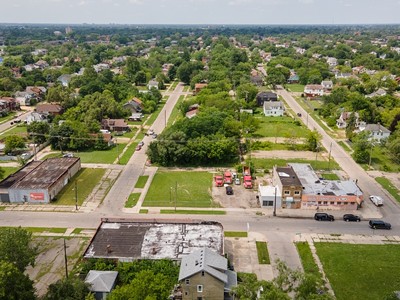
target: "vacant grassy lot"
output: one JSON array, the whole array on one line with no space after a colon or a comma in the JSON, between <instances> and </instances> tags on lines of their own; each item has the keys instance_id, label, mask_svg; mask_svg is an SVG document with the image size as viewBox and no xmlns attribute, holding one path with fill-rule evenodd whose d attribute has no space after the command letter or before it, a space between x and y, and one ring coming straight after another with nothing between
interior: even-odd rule
<instances>
[{"instance_id":1,"label":"vacant grassy lot","mask_svg":"<svg viewBox=\"0 0 400 300\"><path fill-rule=\"evenodd\" d=\"M5 178L10 175L15 173L19 168L17 167L2 167L0 168L4 171L3 178Z\"/></svg>"},{"instance_id":2,"label":"vacant grassy lot","mask_svg":"<svg viewBox=\"0 0 400 300\"><path fill-rule=\"evenodd\" d=\"M260 118L261 123L260 124L260 128L252 135L255 137L307 137L310 131L303 125L298 121L296 121L290 117L264 117L264 116Z\"/></svg>"},{"instance_id":3,"label":"vacant grassy lot","mask_svg":"<svg viewBox=\"0 0 400 300\"><path fill-rule=\"evenodd\" d=\"M5 132L1 133L0 132L0 137L3 139L8 136L13 135L17 135L22 137L26 137L27 135L27 127L23 125L21 126L16 126L9 130Z\"/></svg>"},{"instance_id":4,"label":"vacant grassy lot","mask_svg":"<svg viewBox=\"0 0 400 300\"><path fill-rule=\"evenodd\" d=\"M387 178L383 177L378 177L374 179L385 189L399 202L400 202L400 192Z\"/></svg>"},{"instance_id":5,"label":"vacant grassy lot","mask_svg":"<svg viewBox=\"0 0 400 300\"><path fill-rule=\"evenodd\" d=\"M137 203L137 201L138 201L141 194L142 193L132 193L128 198L128 199L125 204L125 208L130 208L134 207Z\"/></svg>"},{"instance_id":6,"label":"vacant grassy lot","mask_svg":"<svg viewBox=\"0 0 400 300\"><path fill-rule=\"evenodd\" d=\"M323 265L326 274L334 290L336 296L338 300L377 299L383 299L389 293L400 289L400 245L362 245L327 243L315 243L317 253Z\"/></svg>"},{"instance_id":7,"label":"vacant grassy lot","mask_svg":"<svg viewBox=\"0 0 400 300\"><path fill-rule=\"evenodd\" d=\"M306 86L299 84L288 84L284 86L286 87L285 88L290 91L293 92L299 92L303 93L304 91L304 87Z\"/></svg>"},{"instance_id":8,"label":"vacant grassy lot","mask_svg":"<svg viewBox=\"0 0 400 300\"><path fill-rule=\"evenodd\" d=\"M154 177L151 185L144 201L143 206L162 207L174 207L176 202L176 207L216 207L211 196L212 174L207 172L201 172L171 171L158 171Z\"/></svg>"},{"instance_id":9,"label":"vacant grassy lot","mask_svg":"<svg viewBox=\"0 0 400 300\"><path fill-rule=\"evenodd\" d=\"M255 168L257 169L272 170L274 165L281 166L286 166L288 162L289 163L306 163L311 165L314 169L315 170L327 170L329 169L334 170L332 169L338 170L340 169L339 165L332 159L331 160L330 165L328 161L320 161L300 159L266 159L252 158L251 162L253 163ZM249 163L248 159L247 162Z\"/></svg>"},{"instance_id":10,"label":"vacant grassy lot","mask_svg":"<svg viewBox=\"0 0 400 300\"><path fill-rule=\"evenodd\" d=\"M118 145L108 150L98 151L96 150L84 152L74 152L74 156L80 157L82 163L100 163L109 164L113 163L116 159L119 153L121 153L126 144L118 143Z\"/></svg>"},{"instance_id":11,"label":"vacant grassy lot","mask_svg":"<svg viewBox=\"0 0 400 300\"><path fill-rule=\"evenodd\" d=\"M52 204L61 205L75 205L75 181L77 182L78 200L78 205L81 205L83 202L89 195L98 182L99 182L105 173L106 169L90 169L84 168L80 170L62 190L58 195L56 201Z\"/></svg>"},{"instance_id":12,"label":"vacant grassy lot","mask_svg":"<svg viewBox=\"0 0 400 300\"><path fill-rule=\"evenodd\" d=\"M182 214L186 215L190 214L199 215L199 214L206 215L223 215L227 213L225 211L217 210L182 210L176 209L178 210L170 209L161 209L160 212L162 214Z\"/></svg>"},{"instance_id":13,"label":"vacant grassy lot","mask_svg":"<svg viewBox=\"0 0 400 300\"><path fill-rule=\"evenodd\" d=\"M135 188L144 188L145 185L149 177L150 176L139 176L138 181L136 183Z\"/></svg>"},{"instance_id":14,"label":"vacant grassy lot","mask_svg":"<svg viewBox=\"0 0 400 300\"><path fill-rule=\"evenodd\" d=\"M396 163L392 160L388 151L386 148L379 146L375 146L372 150L371 163L371 167L376 170L379 170L389 172L399 172L400 170L400 165ZM366 170L368 170L368 164L362 164L362 167Z\"/></svg>"}]
</instances>

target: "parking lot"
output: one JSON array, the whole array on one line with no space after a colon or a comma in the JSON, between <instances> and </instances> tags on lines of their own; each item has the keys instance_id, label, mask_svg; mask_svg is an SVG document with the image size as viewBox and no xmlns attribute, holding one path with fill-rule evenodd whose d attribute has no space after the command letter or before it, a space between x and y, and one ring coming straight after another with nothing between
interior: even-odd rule
<instances>
[{"instance_id":1,"label":"parking lot","mask_svg":"<svg viewBox=\"0 0 400 300\"><path fill-rule=\"evenodd\" d=\"M222 207L237 208L256 208L260 207L257 198L256 200L257 193L255 189L255 182L253 182L253 189L245 189L243 185L242 180L240 185L231 184L233 191L233 195L227 195L225 187L216 187L214 183L212 189L212 196L215 202L219 203Z\"/></svg>"}]
</instances>

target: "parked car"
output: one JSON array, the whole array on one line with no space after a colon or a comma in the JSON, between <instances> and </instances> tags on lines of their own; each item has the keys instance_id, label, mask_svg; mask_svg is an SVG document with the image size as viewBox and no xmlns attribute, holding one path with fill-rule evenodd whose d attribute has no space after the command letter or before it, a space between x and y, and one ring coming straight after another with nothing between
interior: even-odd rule
<instances>
[{"instance_id":1,"label":"parked car","mask_svg":"<svg viewBox=\"0 0 400 300\"><path fill-rule=\"evenodd\" d=\"M315 220L320 221L334 221L334 216L326 213L315 213L314 218Z\"/></svg>"},{"instance_id":2,"label":"parked car","mask_svg":"<svg viewBox=\"0 0 400 300\"><path fill-rule=\"evenodd\" d=\"M153 129L149 129L147 133L149 135L153 135L154 134L154 130Z\"/></svg>"},{"instance_id":3,"label":"parked car","mask_svg":"<svg viewBox=\"0 0 400 300\"><path fill-rule=\"evenodd\" d=\"M347 222L351 221L352 222L360 222L361 220L359 216L352 214L347 214L343 215L343 220Z\"/></svg>"},{"instance_id":4,"label":"parked car","mask_svg":"<svg viewBox=\"0 0 400 300\"><path fill-rule=\"evenodd\" d=\"M382 206L383 204L383 200L380 196L372 195L368 198L377 206Z\"/></svg>"},{"instance_id":5,"label":"parked car","mask_svg":"<svg viewBox=\"0 0 400 300\"><path fill-rule=\"evenodd\" d=\"M144 142L142 141L141 141L137 144L141 146L139 147L143 147L144 146Z\"/></svg>"},{"instance_id":6,"label":"parked car","mask_svg":"<svg viewBox=\"0 0 400 300\"><path fill-rule=\"evenodd\" d=\"M70 158L74 157L73 153L66 153L61 156L65 158Z\"/></svg>"},{"instance_id":7,"label":"parked car","mask_svg":"<svg viewBox=\"0 0 400 300\"><path fill-rule=\"evenodd\" d=\"M139 151L140 151L142 147L143 146L137 145L136 149L134 150Z\"/></svg>"},{"instance_id":8,"label":"parked car","mask_svg":"<svg viewBox=\"0 0 400 300\"><path fill-rule=\"evenodd\" d=\"M391 224L383 221L381 220L370 220L369 223L369 227L373 229L391 229Z\"/></svg>"},{"instance_id":9,"label":"parked car","mask_svg":"<svg viewBox=\"0 0 400 300\"><path fill-rule=\"evenodd\" d=\"M155 133L154 133L150 136L154 139L158 138L157 137L157 134Z\"/></svg>"},{"instance_id":10,"label":"parked car","mask_svg":"<svg viewBox=\"0 0 400 300\"><path fill-rule=\"evenodd\" d=\"M21 119L16 119L15 118L14 123L21 123Z\"/></svg>"},{"instance_id":11,"label":"parked car","mask_svg":"<svg viewBox=\"0 0 400 300\"><path fill-rule=\"evenodd\" d=\"M230 186L226 186L226 194L229 195L233 195L233 188Z\"/></svg>"},{"instance_id":12,"label":"parked car","mask_svg":"<svg viewBox=\"0 0 400 300\"><path fill-rule=\"evenodd\" d=\"M240 179L241 178L236 177L234 181L235 185L240 185L241 184Z\"/></svg>"},{"instance_id":13,"label":"parked car","mask_svg":"<svg viewBox=\"0 0 400 300\"><path fill-rule=\"evenodd\" d=\"M32 153L26 152L28 153L23 153L21 154L21 158L25 160L29 159L33 156Z\"/></svg>"}]
</instances>

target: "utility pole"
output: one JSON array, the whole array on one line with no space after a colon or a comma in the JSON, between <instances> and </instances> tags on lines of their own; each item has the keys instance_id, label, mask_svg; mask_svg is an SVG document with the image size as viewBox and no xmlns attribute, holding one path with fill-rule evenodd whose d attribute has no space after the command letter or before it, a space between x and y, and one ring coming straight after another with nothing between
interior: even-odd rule
<instances>
[{"instance_id":1,"label":"utility pole","mask_svg":"<svg viewBox=\"0 0 400 300\"><path fill-rule=\"evenodd\" d=\"M77 184L77 180L75 180L75 205L77 211L78 209L78 195Z\"/></svg>"},{"instance_id":2,"label":"utility pole","mask_svg":"<svg viewBox=\"0 0 400 300\"><path fill-rule=\"evenodd\" d=\"M66 241L64 237L64 253L65 267L65 271L66 279L68 279L68 269L67 260L66 245Z\"/></svg>"},{"instance_id":3,"label":"utility pole","mask_svg":"<svg viewBox=\"0 0 400 300\"><path fill-rule=\"evenodd\" d=\"M274 216L276 216L276 200L277 194L276 196L277 192L277 188L275 185L274 203L273 217Z\"/></svg>"}]
</instances>

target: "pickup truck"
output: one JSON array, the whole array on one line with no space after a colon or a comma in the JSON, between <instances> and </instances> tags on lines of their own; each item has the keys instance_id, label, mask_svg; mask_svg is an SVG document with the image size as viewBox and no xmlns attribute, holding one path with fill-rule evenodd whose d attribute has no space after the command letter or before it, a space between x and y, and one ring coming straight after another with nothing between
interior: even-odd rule
<instances>
[{"instance_id":1,"label":"pickup truck","mask_svg":"<svg viewBox=\"0 0 400 300\"><path fill-rule=\"evenodd\" d=\"M224 182L227 184L231 184L232 182L232 175L230 171L226 171L224 174Z\"/></svg>"},{"instance_id":2,"label":"pickup truck","mask_svg":"<svg viewBox=\"0 0 400 300\"><path fill-rule=\"evenodd\" d=\"M245 188L248 189L252 189L253 187L252 181L252 177L249 175L247 175L243 177L243 183Z\"/></svg>"},{"instance_id":3,"label":"pickup truck","mask_svg":"<svg viewBox=\"0 0 400 300\"><path fill-rule=\"evenodd\" d=\"M223 177L220 175L218 175L214 177L215 186L218 187L222 187L224 183Z\"/></svg>"}]
</instances>

